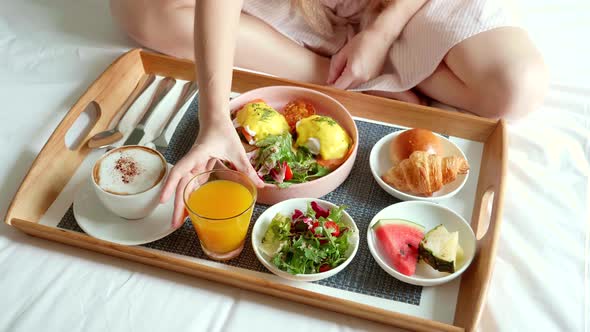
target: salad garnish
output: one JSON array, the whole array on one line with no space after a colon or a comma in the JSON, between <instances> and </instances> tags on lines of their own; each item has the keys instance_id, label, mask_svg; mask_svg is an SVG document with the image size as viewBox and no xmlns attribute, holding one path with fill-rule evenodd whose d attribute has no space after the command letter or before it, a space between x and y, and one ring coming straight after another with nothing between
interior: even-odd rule
<instances>
[{"instance_id":1,"label":"salad garnish","mask_svg":"<svg viewBox=\"0 0 590 332\"><path fill-rule=\"evenodd\" d=\"M259 177L268 183L273 183L278 185L283 188L295 183L302 183L317 178L321 177L329 173L328 168L319 165L311 153L305 148L300 148L294 151L292 147L292 138L290 133L286 133L282 135L269 136L257 142L256 145L259 148L250 154L250 160Z\"/></svg>"}]
</instances>

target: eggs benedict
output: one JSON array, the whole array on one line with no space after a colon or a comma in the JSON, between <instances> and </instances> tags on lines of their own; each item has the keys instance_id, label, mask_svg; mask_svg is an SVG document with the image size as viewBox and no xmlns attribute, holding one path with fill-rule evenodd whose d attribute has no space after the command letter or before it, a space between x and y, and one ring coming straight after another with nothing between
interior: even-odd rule
<instances>
[{"instance_id":1,"label":"eggs benedict","mask_svg":"<svg viewBox=\"0 0 590 332\"><path fill-rule=\"evenodd\" d=\"M262 100L255 100L246 104L236 112L233 122L235 127L239 129L249 144L254 144L256 141L261 140L271 135L280 135L289 132L289 126L284 116L267 104Z\"/></svg>"},{"instance_id":2,"label":"eggs benedict","mask_svg":"<svg viewBox=\"0 0 590 332\"><path fill-rule=\"evenodd\" d=\"M296 126L297 135L296 146L298 147L305 146L313 155L319 155L318 163L323 166L333 169L340 165L344 161L349 152L352 141L348 134L335 120L327 116L313 115L299 121Z\"/></svg>"}]
</instances>

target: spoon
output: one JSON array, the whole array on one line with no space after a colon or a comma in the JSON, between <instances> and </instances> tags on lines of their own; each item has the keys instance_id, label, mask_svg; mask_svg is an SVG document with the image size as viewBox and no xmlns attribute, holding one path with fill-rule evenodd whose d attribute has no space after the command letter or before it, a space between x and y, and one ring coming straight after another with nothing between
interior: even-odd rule
<instances>
[{"instance_id":1,"label":"spoon","mask_svg":"<svg viewBox=\"0 0 590 332\"><path fill-rule=\"evenodd\" d=\"M123 136L119 129L119 123L115 128L97 133L88 141L88 147L92 149L106 147L120 140ZM145 89L153 83L156 77L153 73L145 76L143 76L138 82L136 86L119 110L119 112L123 112L120 119L122 119L125 114Z\"/></svg>"}]
</instances>

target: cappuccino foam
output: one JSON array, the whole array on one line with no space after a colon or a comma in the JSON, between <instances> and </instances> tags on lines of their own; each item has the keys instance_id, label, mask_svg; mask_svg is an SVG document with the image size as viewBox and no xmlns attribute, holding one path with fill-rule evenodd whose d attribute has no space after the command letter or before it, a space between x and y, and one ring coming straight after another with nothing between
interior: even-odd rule
<instances>
[{"instance_id":1,"label":"cappuccino foam","mask_svg":"<svg viewBox=\"0 0 590 332\"><path fill-rule=\"evenodd\" d=\"M93 176L96 182L103 190L115 194L124 195L137 194L148 190L160 182L165 173L166 167L164 162L158 154L149 149L140 147L124 147L110 152L99 161L95 167Z\"/></svg>"}]
</instances>

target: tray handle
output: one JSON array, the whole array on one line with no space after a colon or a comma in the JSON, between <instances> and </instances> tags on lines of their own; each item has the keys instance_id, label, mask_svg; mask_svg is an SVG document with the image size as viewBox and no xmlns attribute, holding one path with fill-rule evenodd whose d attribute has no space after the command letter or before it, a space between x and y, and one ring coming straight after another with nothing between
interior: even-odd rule
<instances>
[{"instance_id":1,"label":"tray handle","mask_svg":"<svg viewBox=\"0 0 590 332\"><path fill-rule=\"evenodd\" d=\"M502 218L505 182L505 176L507 172L507 139L505 122L500 120L485 142L484 147L476 196L471 225L477 238L477 248L475 257L470 267L462 276L455 316L455 325L463 327L468 331L474 331L481 317L489 284L491 280L495 256L500 233Z\"/></svg>"},{"instance_id":2,"label":"tray handle","mask_svg":"<svg viewBox=\"0 0 590 332\"><path fill-rule=\"evenodd\" d=\"M115 60L87 90L73 106L56 128L36 158L13 199L5 217L5 222L10 225L13 218L17 218L37 223L42 216L57 197L87 155L90 151L86 143L94 134L107 128L111 120L139 80L145 73L140 56L140 50L132 50ZM79 144L71 149L66 147L65 136L75 122L91 103L95 103L98 109L97 119L91 129L86 131L86 135L78 140Z\"/></svg>"},{"instance_id":3,"label":"tray handle","mask_svg":"<svg viewBox=\"0 0 590 332\"><path fill-rule=\"evenodd\" d=\"M474 223L472 223L472 227L478 241L482 240L487 233L492 219L492 211L496 209L494 209L494 204L497 204L497 200L495 200L495 195L496 191L494 186L490 186L479 198L479 202L475 204L477 205L476 209L480 211L474 219Z\"/></svg>"}]
</instances>

